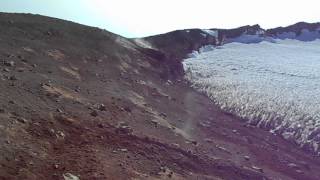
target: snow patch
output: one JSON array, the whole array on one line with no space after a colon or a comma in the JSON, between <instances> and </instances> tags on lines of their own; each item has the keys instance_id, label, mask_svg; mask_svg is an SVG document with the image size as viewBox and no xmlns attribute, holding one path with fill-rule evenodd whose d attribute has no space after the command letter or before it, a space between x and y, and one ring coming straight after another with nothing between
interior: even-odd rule
<instances>
[{"instance_id":1,"label":"snow patch","mask_svg":"<svg viewBox=\"0 0 320 180\"><path fill-rule=\"evenodd\" d=\"M139 46L144 48L155 49L157 48L155 48L148 42L147 41L140 38L136 38L138 39L134 39L134 42Z\"/></svg>"},{"instance_id":2,"label":"snow patch","mask_svg":"<svg viewBox=\"0 0 320 180\"><path fill-rule=\"evenodd\" d=\"M225 44L226 43L230 43L232 42L245 43L247 44L252 43L258 43L263 41L264 39L265 41L265 38L259 35L252 35L244 34L238 37L226 40Z\"/></svg>"},{"instance_id":3,"label":"snow patch","mask_svg":"<svg viewBox=\"0 0 320 180\"><path fill-rule=\"evenodd\" d=\"M296 33L292 32L285 32L277 34L277 38L285 40L283 39L295 39L296 37Z\"/></svg>"},{"instance_id":4,"label":"snow patch","mask_svg":"<svg viewBox=\"0 0 320 180\"><path fill-rule=\"evenodd\" d=\"M264 35L265 34L265 30L261 29L257 30L255 34L258 35Z\"/></svg>"},{"instance_id":5,"label":"snow patch","mask_svg":"<svg viewBox=\"0 0 320 180\"><path fill-rule=\"evenodd\" d=\"M211 36L216 37L214 38L218 38L218 31L217 30L203 29L202 30L203 32L210 35Z\"/></svg>"},{"instance_id":6,"label":"snow patch","mask_svg":"<svg viewBox=\"0 0 320 180\"><path fill-rule=\"evenodd\" d=\"M202 46L202 47L198 49L200 50L194 50L192 53L188 54L188 57L193 58L191 57L196 57L200 54L198 53L202 53L214 50L215 48L215 46L211 45L207 45L206 46Z\"/></svg>"},{"instance_id":7,"label":"snow patch","mask_svg":"<svg viewBox=\"0 0 320 180\"><path fill-rule=\"evenodd\" d=\"M207 34L204 33L200 33L203 37L207 37Z\"/></svg>"}]
</instances>

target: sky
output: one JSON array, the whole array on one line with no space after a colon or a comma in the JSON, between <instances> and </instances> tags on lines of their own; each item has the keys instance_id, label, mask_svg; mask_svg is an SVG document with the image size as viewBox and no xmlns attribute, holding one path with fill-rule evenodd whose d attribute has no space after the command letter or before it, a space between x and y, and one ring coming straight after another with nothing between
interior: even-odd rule
<instances>
[{"instance_id":1,"label":"sky","mask_svg":"<svg viewBox=\"0 0 320 180\"><path fill-rule=\"evenodd\" d=\"M233 28L245 25L259 24L264 28L271 28L290 25L300 21L313 22L320 22L320 15L319 10L320 0L253 0L0 0L0 12L13 12L39 14L72 21L87 25L101 28L126 37L141 37L163 33L178 29L199 28L205 29L212 28Z\"/></svg>"}]
</instances>

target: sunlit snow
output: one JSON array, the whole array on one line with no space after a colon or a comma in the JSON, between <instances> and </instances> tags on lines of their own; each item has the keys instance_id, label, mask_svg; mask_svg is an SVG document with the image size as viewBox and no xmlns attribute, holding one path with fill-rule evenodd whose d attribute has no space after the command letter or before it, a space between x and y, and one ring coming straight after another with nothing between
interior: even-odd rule
<instances>
[{"instance_id":1,"label":"sunlit snow","mask_svg":"<svg viewBox=\"0 0 320 180\"><path fill-rule=\"evenodd\" d=\"M320 142L320 40L307 42L285 39L287 40L275 40L271 42L263 41L259 43L245 44L236 42L227 44L218 48L209 47L210 51L201 51L199 54L194 52L190 58L184 61L184 66L186 73L186 79L190 81L196 89L207 94L213 101L223 109L233 113L245 119L250 123L269 130L273 132L281 135L285 138L296 142L302 146L309 146L315 151L320 151L317 146Z\"/></svg>"}]
</instances>

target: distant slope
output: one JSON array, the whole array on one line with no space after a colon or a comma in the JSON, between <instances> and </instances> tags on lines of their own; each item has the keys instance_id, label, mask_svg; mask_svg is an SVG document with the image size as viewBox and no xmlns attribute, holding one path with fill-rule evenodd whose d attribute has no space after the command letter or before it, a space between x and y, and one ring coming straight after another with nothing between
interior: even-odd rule
<instances>
[{"instance_id":1,"label":"distant slope","mask_svg":"<svg viewBox=\"0 0 320 180\"><path fill-rule=\"evenodd\" d=\"M276 37L282 34L287 33L293 33L297 36L300 36L307 31L312 32L314 32L318 34L320 33L320 23L312 23L301 22L285 27L280 27L272 29L268 29L266 32L267 35L274 37ZM320 36L316 36L315 38L319 38ZM315 39L311 39L309 40L313 40Z\"/></svg>"},{"instance_id":2,"label":"distant slope","mask_svg":"<svg viewBox=\"0 0 320 180\"><path fill-rule=\"evenodd\" d=\"M145 41L149 42L159 49L177 58L185 58L187 54L193 52L191 51L197 50L201 47L207 45L220 45L231 42L252 43L260 42L264 40L268 40L272 38L286 39L284 38L295 39L305 41L311 41L320 38L320 23L311 23L302 22L286 27L280 27L272 29L263 29L258 25L248 26L244 26L232 29L220 29L216 28L205 30L197 29L193 29L179 30L160 35L143 38ZM216 33L214 35L205 31L209 31L208 30Z\"/></svg>"}]
</instances>

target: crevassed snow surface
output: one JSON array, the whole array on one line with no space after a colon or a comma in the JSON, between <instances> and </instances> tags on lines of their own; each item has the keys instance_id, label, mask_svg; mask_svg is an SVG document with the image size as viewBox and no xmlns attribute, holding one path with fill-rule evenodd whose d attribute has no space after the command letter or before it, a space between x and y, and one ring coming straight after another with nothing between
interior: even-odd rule
<instances>
[{"instance_id":1,"label":"crevassed snow surface","mask_svg":"<svg viewBox=\"0 0 320 180\"><path fill-rule=\"evenodd\" d=\"M288 40L275 40L274 43L265 41L254 44L230 43L210 51L201 52L184 61L184 66L186 73L186 79L190 81L196 89L207 94L213 101L223 109L239 116L245 119L251 124L268 129L272 132L282 135L285 138L296 142L303 147L310 148L316 152L320 152L319 144L320 142L320 40L305 42L286 39Z\"/></svg>"}]
</instances>

